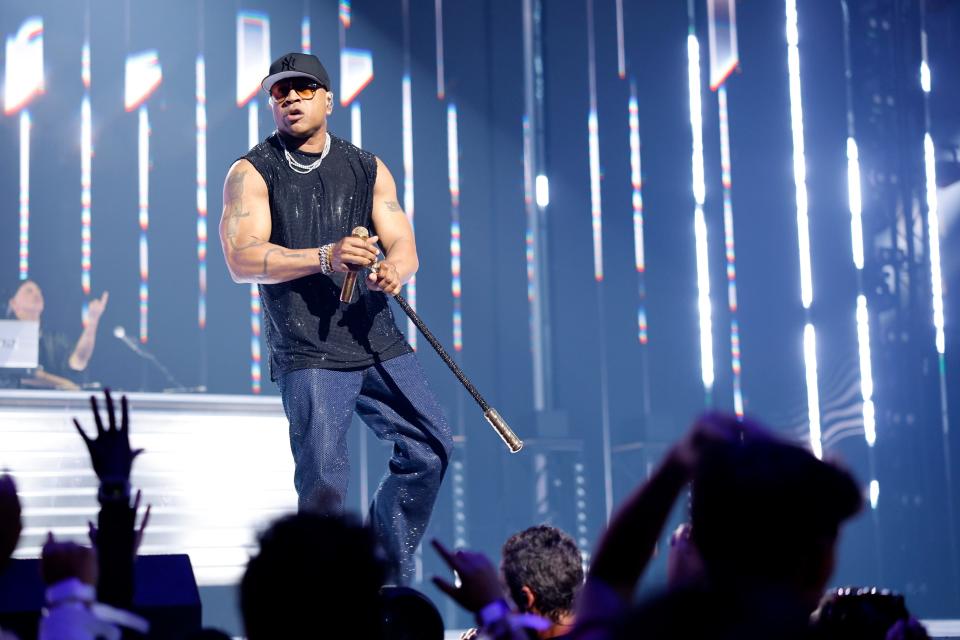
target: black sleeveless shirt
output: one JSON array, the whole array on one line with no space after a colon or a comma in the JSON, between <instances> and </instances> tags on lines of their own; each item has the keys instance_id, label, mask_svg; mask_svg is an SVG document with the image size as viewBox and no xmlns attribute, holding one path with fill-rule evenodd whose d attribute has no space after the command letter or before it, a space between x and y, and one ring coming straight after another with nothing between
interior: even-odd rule
<instances>
[{"instance_id":1,"label":"black sleeveless shirt","mask_svg":"<svg viewBox=\"0 0 960 640\"><path fill-rule=\"evenodd\" d=\"M355 302L341 307L339 296L344 274L323 275L319 273L282 283L258 285L264 317L264 333L270 356L271 379L275 381L290 371L307 368L358 369L413 351L396 325L385 293L369 290L363 277L357 277ZM244 156L262 176L268 188L272 227L270 242L290 249L315 249L349 235L355 226L365 226L373 236L372 222L373 189L378 171L374 155L332 135L329 153L318 168L306 174L295 173L287 163L276 131ZM298 162L310 164L321 155L290 151Z\"/></svg>"}]
</instances>

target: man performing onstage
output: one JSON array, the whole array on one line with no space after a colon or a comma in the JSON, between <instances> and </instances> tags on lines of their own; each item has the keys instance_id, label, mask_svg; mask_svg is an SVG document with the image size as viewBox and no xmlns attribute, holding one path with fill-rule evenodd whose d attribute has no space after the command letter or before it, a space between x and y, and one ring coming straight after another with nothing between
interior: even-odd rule
<instances>
[{"instance_id":1,"label":"man performing onstage","mask_svg":"<svg viewBox=\"0 0 960 640\"><path fill-rule=\"evenodd\" d=\"M326 124L333 105L329 76L316 56L292 52L274 61L261 85L268 92L277 130L230 167L225 183L220 235L228 267L235 282L258 283L264 315L265 335L269 350L271 379L279 385L289 425L300 510L342 511L349 473L346 435L355 411L381 440L395 444L388 470L370 504L370 523L387 556L394 581L407 583L414 573L414 553L427 526L452 447L450 431L413 352L394 322L386 294L394 295L419 267L413 231L397 200L395 181L386 166L374 155L328 133ZM373 266L378 258L378 240L385 256L374 274L357 277L358 298L348 305L339 302L344 273ZM357 225L372 230L368 240L350 236Z\"/></svg>"}]
</instances>

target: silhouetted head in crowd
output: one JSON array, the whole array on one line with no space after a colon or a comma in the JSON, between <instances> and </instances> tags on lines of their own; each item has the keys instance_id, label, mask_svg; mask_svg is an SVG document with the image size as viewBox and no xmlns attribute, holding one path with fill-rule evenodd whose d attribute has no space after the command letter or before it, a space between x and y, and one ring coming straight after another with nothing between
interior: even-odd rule
<instances>
[{"instance_id":1,"label":"silhouetted head in crowd","mask_svg":"<svg viewBox=\"0 0 960 640\"><path fill-rule=\"evenodd\" d=\"M12 477L3 473L0 477L0 572L4 569L18 543L22 529L21 506L17 493L17 487Z\"/></svg>"},{"instance_id":2,"label":"silhouetted head in crowd","mask_svg":"<svg viewBox=\"0 0 960 640\"><path fill-rule=\"evenodd\" d=\"M568 625L573 623L574 600L584 580L581 553L573 539L561 530L547 525L539 525L527 529L510 537L503 546L501 570L511 598L521 611L535 613L548 619L556 625Z\"/></svg>"},{"instance_id":3,"label":"silhouetted head in crowd","mask_svg":"<svg viewBox=\"0 0 960 640\"><path fill-rule=\"evenodd\" d=\"M300 513L279 518L260 537L260 551L249 562L241 584L240 601L246 633L249 640L319 637L381 638L381 610L379 593L384 577L384 564L377 551L373 534L352 517Z\"/></svg>"},{"instance_id":4,"label":"silhouetted head in crowd","mask_svg":"<svg viewBox=\"0 0 960 640\"><path fill-rule=\"evenodd\" d=\"M862 500L856 483L846 471L817 459L807 450L769 438L746 438L718 448L705 457L695 475L691 511L693 540L700 553L708 580L715 589L732 591L772 587L785 592L809 613L815 609L834 567L834 555L839 526L860 509Z\"/></svg>"},{"instance_id":5,"label":"silhouetted head in crowd","mask_svg":"<svg viewBox=\"0 0 960 640\"><path fill-rule=\"evenodd\" d=\"M444 625L441 615L432 601L419 591L406 587L384 587L381 592L381 599L383 610L384 640L444 640Z\"/></svg>"}]
</instances>

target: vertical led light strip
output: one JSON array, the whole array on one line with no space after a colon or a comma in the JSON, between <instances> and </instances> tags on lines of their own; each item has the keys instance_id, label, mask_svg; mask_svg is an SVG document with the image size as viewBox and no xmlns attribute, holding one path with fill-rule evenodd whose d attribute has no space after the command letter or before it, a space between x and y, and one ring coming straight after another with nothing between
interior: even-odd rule
<instances>
[{"instance_id":1,"label":"vertical led light strip","mask_svg":"<svg viewBox=\"0 0 960 640\"><path fill-rule=\"evenodd\" d=\"M249 299L251 338L250 344L251 360L250 374L251 384L251 392L258 395L262 389L262 356L260 342L262 330L260 318L261 310L258 285L251 282L248 289ZM248 105L248 142L247 147L251 148L258 143L258 108L255 100Z\"/></svg>"},{"instance_id":2,"label":"vertical led light strip","mask_svg":"<svg viewBox=\"0 0 960 640\"><path fill-rule=\"evenodd\" d=\"M403 165L403 206L411 227L414 227L415 212L414 191L414 164L413 141L412 106L411 66L410 53L410 15L409 0L402 0L403 16L403 44L404 70L402 80L402 143ZM412 308L416 310L417 300L416 275L410 277L405 288L407 299ZM413 349L417 349L417 331L413 321L408 318L407 323L407 339Z\"/></svg>"},{"instance_id":3,"label":"vertical led light strip","mask_svg":"<svg viewBox=\"0 0 960 640\"><path fill-rule=\"evenodd\" d=\"M612 442L610 424L608 368L606 350L605 303L603 293L602 208L600 182L599 126L597 112L596 53L594 13L594 0L586 0L588 53L588 79L589 93L588 138L591 205L591 217L593 241L594 273L596 285L599 332L602 445L604 481L605 513L608 522L612 515L613 507L612 454Z\"/></svg>"},{"instance_id":4,"label":"vertical led light strip","mask_svg":"<svg viewBox=\"0 0 960 640\"><path fill-rule=\"evenodd\" d=\"M32 127L32 121L29 111L25 109L20 113L19 124L19 137L20 141L19 154L20 168L19 191L19 280L26 280L29 276L29 234L30 212L29 194L30 178L29 170L30 164L30 134Z\"/></svg>"},{"instance_id":5,"label":"vertical led light strip","mask_svg":"<svg viewBox=\"0 0 960 640\"><path fill-rule=\"evenodd\" d=\"M542 0L522 0L524 108L522 119L522 150L525 227L524 235L527 282L527 297L529 306L528 325L531 349L533 408L538 412L553 409L551 328L549 314L549 282L546 204L541 207L536 198L536 182L546 169L543 121L543 85L544 67L542 51Z\"/></svg>"},{"instance_id":6,"label":"vertical led light strip","mask_svg":"<svg viewBox=\"0 0 960 640\"><path fill-rule=\"evenodd\" d=\"M858 145L851 129L848 133L846 148L848 177L848 206L851 216L852 258L858 273L862 273L864 266L864 247L862 217L862 198L860 180L861 182ZM848 117L852 117L852 113L848 113Z\"/></svg>"},{"instance_id":7,"label":"vertical led light strip","mask_svg":"<svg viewBox=\"0 0 960 640\"><path fill-rule=\"evenodd\" d=\"M4 111L7 116L19 112L19 161L20 165L19 186L19 280L26 280L29 276L29 227L30 219L29 196L30 134L32 127L32 120L29 112L26 108L33 98L44 91L43 47L43 20L38 17L31 17L24 21L15 35L7 37L4 85Z\"/></svg>"},{"instance_id":8,"label":"vertical led light strip","mask_svg":"<svg viewBox=\"0 0 960 640\"><path fill-rule=\"evenodd\" d=\"M459 155L457 109L455 104L451 103L447 107L448 177L451 205L450 251L451 255L451 291L453 298L453 314L452 321L454 350L459 353L463 350L462 316L461 298L462 294L461 269L461 237L460 212Z\"/></svg>"},{"instance_id":9,"label":"vertical led light strip","mask_svg":"<svg viewBox=\"0 0 960 640\"><path fill-rule=\"evenodd\" d=\"M625 45L624 26L624 21L623 0L616 0L615 4L617 37L617 49L618 75L620 79L625 79L626 75Z\"/></svg>"},{"instance_id":10,"label":"vertical led light strip","mask_svg":"<svg viewBox=\"0 0 960 640\"><path fill-rule=\"evenodd\" d=\"M138 118L138 221L140 230L139 241L139 338L142 343L147 343L149 335L149 250L148 243L149 221L149 180L150 164L149 141L151 133L149 115L146 101L159 86L162 80L162 70L156 50L150 50L136 54L132 54L127 57L125 68L124 104L127 112L137 110Z\"/></svg>"},{"instance_id":11,"label":"vertical led light strip","mask_svg":"<svg viewBox=\"0 0 960 640\"><path fill-rule=\"evenodd\" d=\"M732 193L731 160L728 111L725 85L721 85L717 90L719 110L719 121L721 160L721 172L723 192L723 210L728 306L730 317L730 337L731 365L735 414L741 419L744 414L742 391L742 375L737 294L735 244Z\"/></svg>"},{"instance_id":12,"label":"vertical led light strip","mask_svg":"<svg viewBox=\"0 0 960 640\"><path fill-rule=\"evenodd\" d=\"M935 146L931 134L930 104L932 85L932 77L929 61L926 22L926 1L920 4L922 14L920 79L924 100L924 160L926 185L928 251L931 273L932 315L938 360L942 445L944 461L944 485L946 489L946 501L947 538L950 542L950 561L955 597L960 579L960 552L957 547L954 489L946 364L945 359L945 345L943 286L941 267L939 205L937 192Z\"/></svg>"},{"instance_id":13,"label":"vertical led light strip","mask_svg":"<svg viewBox=\"0 0 960 640\"><path fill-rule=\"evenodd\" d=\"M638 287L639 301L637 314L638 334L638 340L641 345L646 345L648 341L648 333L645 303L646 298L645 273L644 215L643 209L639 122L639 108L635 83L631 80L628 106L629 122L629 135L633 220L635 259L635 266L638 276Z\"/></svg>"},{"instance_id":14,"label":"vertical led light strip","mask_svg":"<svg viewBox=\"0 0 960 640\"><path fill-rule=\"evenodd\" d=\"M148 111L146 105L141 105L138 110L138 220L140 229L139 246L139 270L140 276L139 299L139 338L142 343L148 342L149 294L149 248L148 243L149 221L149 141L151 132L150 128Z\"/></svg>"},{"instance_id":15,"label":"vertical led light strip","mask_svg":"<svg viewBox=\"0 0 960 640\"><path fill-rule=\"evenodd\" d=\"M404 209L412 228L414 225L414 214L415 210L414 195L414 171L411 80L409 74L405 72L402 81L402 118L403 168L404 172L403 185L403 193ZM416 275L410 277L406 285L406 297L412 308L416 308L417 298ZM407 324L407 338L411 346L416 350L417 344L417 332L412 320L408 319Z\"/></svg>"},{"instance_id":16,"label":"vertical led light strip","mask_svg":"<svg viewBox=\"0 0 960 640\"><path fill-rule=\"evenodd\" d=\"M785 4L791 123L792 129L794 178L796 194L796 217L798 234L801 299L806 318L803 337L803 346L808 412L810 447L818 458L822 457L822 451L815 327L810 318L810 310L813 300L813 292L806 179L802 101L801 92L798 23L796 0L786 0Z\"/></svg>"},{"instance_id":17,"label":"vertical led light strip","mask_svg":"<svg viewBox=\"0 0 960 640\"><path fill-rule=\"evenodd\" d=\"M301 23L301 51L304 53L310 54L312 50L311 28L310 17L308 13L303 16Z\"/></svg>"},{"instance_id":18,"label":"vertical led light strip","mask_svg":"<svg viewBox=\"0 0 960 640\"><path fill-rule=\"evenodd\" d=\"M544 365L544 340L542 332L539 278L540 273L537 260L537 212L535 208L534 175L533 131L529 112L522 117L523 157L524 179L524 201L527 222L524 236L527 285L527 297L530 309L528 326L530 330L533 373L533 402L535 411L543 411L547 405L547 392L546 373Z\"/></svg>"},{"instance_id":19,"label":"vertical led light strip","mask_svg":"<svg viewBox=\"0 0 960 640\"><path fill-rule=\"evenodd\" d=\"M82 322L85 327L87 323L88 299L91 291L92 229L92 196L91 192L92 180L92 118L90 97L91 75L90 48L88 40L82 47L81 60L81 77L84 88L84 94L81 105L80 156L81 162L81 287L83 295L82 312Z\"/></svg>"},{"instance_id":20,"label":"vertical led light strip","mask_svg":"<svg viewBox=\"0 0 960 640\"><path fill-rule=\"evenodd\" d=\"M650 415L649 368L649 359L645 349L649 341L646 308L646 277L644 225L644 213L642 191L641 145L639 119L639 107L635 79L631 78L629 85L630 93L628 104L629 143L630 153L631 198L633 213L633 227L635 264L638 280L637 333L640 350L642 404L643 414L647 419Z\"/></svg>"},{"instance_id":21,"label":"vertical led light strip","mask_svg":"<svg viewBox=\"0 0 960 640\"><path fill-rule=\"evenodd\" d=\"M138 220L140 229L139 244L139 271L140 275L139 298L139 338L142 344L148 342L149 294L149 251L148 242L149 220L149 146L150 130L148 110L145 104L139 107L138 112Z\"/></svg>"},{"instance_id":22,"label":"vertical led light strip","mask_svg":"<svg viewBox=\"0 0 960 640\"><path fill-rule=\"evenodd\" d=\"M928 126L924 136L924 161L926 180L927 224L930 259L933 323L935 331L935 345L938 354L942 359L945 353L944 309L940 245L939 206L937 193L935 148ZM921 75L925 100L929 100L929 93L931 89L931 76L926 60L924 60Z\"/></svg>"},{"instance_id":23,"label":"vertical led light strip","mask_svg":"<svg viewBox=\"0 0 960 640\"><path fill-rule=\"evenodd\" d=\"M237 13L237 84L236 103L238 107L247 107L248 130L248 149L259 144L259 106L256 96L261 89L260 80L270 61L269 17L263 13L243 11ZM249 284L249 295L251 336L250 345L251 357L250 376L252 393L257 394L261 392L262 373L261 368L261 309L258 285Z\"/></svg>"},{"instance_id":24,"label":"vertical led light strip","mask_svg":"<svg viewBox=\"0 0 960 640\"><path fill-rule=\"evenodd\" d=\"M258 285L251 283L249 287L250 307L251 339L251 392L258 395L262 389L262 372L261 335L262 331L261 322L261 305ZM258 110L258 103L254 98L248 105L248 149L259 143Z\"/></svg>"},{"instance_id":25,"label":"vertical led light strip","mask_svg":"<svg viewBox=\"0 0 960 640\"><path fill-rule=\"evenodd\" d=\"M691 14L691 25L687 40L689 105L692 140L691 166L692 170L692 190L695 202L694 223L698 292L698 306L700 333L701 377L709 405L715 376L713 352L712 316L708 254L708 237L704 213L705 193L701 81L700 52L699 42L693 30L693 23Z\"/></svg>"},{"instance_id":26,"label":"vertical led light strip","mask_svg":"<svg viewBox=\"0 0 960 640\"><path fill-rule=\"evenodd\" d=\"M205 328L206 320L207 266L206 262L207 246L207 215L208 211L207 186L207 132L205 66L204 56L201 54L197 56L195 68L196 80L196 149L197 163L196 186L197 226L198 291L198 325L201 330Z\"/></svg>"},{"instance_id":27,"label":"vertical led light strip","mask_svg":"<svg viewBox=\"0 0 960 640\"><path fill-rule=\"evenodd\" d=\"M598 122L595 61L593 53L595 47L590 45L589 86L590 84L588 124L588 144L590 179L591 221L593 244L593 253L594 275L596 281L601 282L603 278L602 215L599 133L599 126ZM592 2L588 0L590 15L588 21L592 26ZM590 40L593 46L593 32L591 27L590 32Z\"/></svg>"},{"instance_id":28,"label":"vertical led light strip","mask_svg":"<svg viewBox=\"0 0 960 640\"><path fill-rule=\"evenodd\" d=\"M845 0L842 4L844 25L844 56L847 98L847 136L846 148L848 179L848 207L850 214L852 259L856 269L858 290L855 315L858 344L864 436L868 447L873 447L876 440L876 421L873 394L872 362L868 305L863 286L864 250L860 161L858 146L856 141L852 94L852 67L850 49L850 21L848 5ZM874 475L874 461L870 456L870 475ZM872 497L874 493L871 486L871 506L876 509L876 500ZM871 483L876 483L878 496L879 483L874 478Z\"/></svg>"},{"instance_id":29,"label":"vertical led light strip","mask_svg":"<svg viewBox=\"0 0 960 640\"><path fill-rule=\"evenodd\" d=\"M351 143L358 147L362 147L362 110L359 102L353 102L350 107L351 131Z\"/></svg>"},{"instance_id":30,"label":"vertical led light strip","mask_svg":"<svg viewBox=\"0 0 960 640\"><path fill-rule=\"evenodd\" d=\"M442 0L435 0L436 57L437 59L437 98L441 100L445 99L445 81L444 58L443 27Z\"/></svg>"}]
</instances>

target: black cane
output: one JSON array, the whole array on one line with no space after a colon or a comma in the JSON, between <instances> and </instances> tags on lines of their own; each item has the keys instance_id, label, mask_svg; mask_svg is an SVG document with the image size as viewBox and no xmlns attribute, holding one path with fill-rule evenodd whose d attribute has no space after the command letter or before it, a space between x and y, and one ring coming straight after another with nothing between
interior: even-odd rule
<instances>
[{"instance_id":1,"label":"black cane","mask_svg":"<svg viewBox=\"0 0 960 640\"><path fill-rule=\"evenodd\" d=\"M449 354L402 295L397 294L393 297L397 303L431 345L443 361L475 400L482 410L485 418L513 454L521 450L523 443L513 431L495 408L491 407Z\"/></svg>"},{"instance_id":2,"label":"black cane","mask_svg":"<svg viewBox=\"0 0 960 640\"><path fill-rule=\"evenodd\" d=\"M513 431L495 408L491 407L438 340L403 296L398 293L394 297L397 303L431 345L443 361L474 399L482 410L485 418L497 433L512 453L516 453L522 449L523 443ZM355 272L348 274L354 276L345 280L340 299L344 303L349 304L353 294L353 283L348 280L356 280ZM365 239L369 237L369 232L365 227L359 226L352 229L352 235L358 238ZM379 262L371 266L371 271L376 272Z\"/></svg>"}]
</instances>

